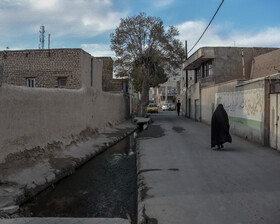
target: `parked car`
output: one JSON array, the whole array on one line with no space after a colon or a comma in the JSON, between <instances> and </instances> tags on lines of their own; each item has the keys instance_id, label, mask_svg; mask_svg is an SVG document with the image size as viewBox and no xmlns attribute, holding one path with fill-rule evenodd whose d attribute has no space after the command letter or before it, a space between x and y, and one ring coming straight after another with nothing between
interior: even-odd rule
<instances>
[{"instance_id":1,"label":"parked car","mask_svg":"<svg viewBox=\"0 0 280 224\"><path fill-rule=\"evenodd\" d=\"M169 110L171 110L172 111L176 109L176 108L175 104L171 103L168 104Z\"/></svg>"},{"instance_id":2,"label":"parked car","mask_svg":"<svg viewBox=\"0 0 280 224\"><path fill-rule=\"evenodd\" d=\"M162 110L165 111L167 110L172 111L176 109L175 104L171 103L166 103L168 104L163 104L162 106Z\"/></svg>"},{"instance_id":3,"label":"parked car","mask_svg":"<svg viewBox=\"0 0 280 224\"><path fill-rule=\"evenodd\" d=\"M149 104L147 108L147 112L150 113L158 113L158 106L155 104Z\"/></svg>"},{"instance_id":4,"label":"parked car","mask_svg":"<svg viewBox=\"0 0 280 224\"><path fill-rule=\"evenodd\" d=\"M164 111L169 109L168 104L163 104L162 107L163 112Z\"/></svg>"}]
</instances>

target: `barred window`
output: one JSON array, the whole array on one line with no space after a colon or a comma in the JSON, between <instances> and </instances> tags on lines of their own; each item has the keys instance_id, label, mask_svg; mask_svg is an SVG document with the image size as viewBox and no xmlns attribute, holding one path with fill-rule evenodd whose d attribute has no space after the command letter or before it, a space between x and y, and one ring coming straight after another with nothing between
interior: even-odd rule
<instances>
[{"instance_id":1,"label":"barred window","mask_svg":"<svg viewBox=\"0 0 280 224\"><path fill-rule=\"evenodd\" d=\"M27 87L35 88L35 78L28 78L26 79L27 81Z\"/></svg>"}]
</instances>

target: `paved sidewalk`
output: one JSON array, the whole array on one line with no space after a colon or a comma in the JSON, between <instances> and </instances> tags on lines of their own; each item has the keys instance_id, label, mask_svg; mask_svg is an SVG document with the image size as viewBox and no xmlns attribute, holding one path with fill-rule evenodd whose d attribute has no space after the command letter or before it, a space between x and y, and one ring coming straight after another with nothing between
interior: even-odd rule
<instances>
[{"instance_id":1,"label":"paved sidewalk","mask_svg":"<svg viewBox=\"0 0 280 224\"><path fill-rule=\"evenodd\" d=\"M24 157L7 164L0 164L1 165L0 196L0 213L8 215L15 212L18 208L18 204L61 179L71 174L75 169L83 164L93 157L124 138L133 132L137 129L137 125L129 120L128 120L114 127L106 128L102 133L95 136L91 139L86 139L66 147L58 147L47 153L43 150L36 151L35 158L30 157L28 154ZM70 221L70 219L0 219L0 224L5 223L15 223L19 224L24 223L70 223L81 223L79 222L87 224L92 223L127 223L126 221L119 219L115 219L110 222L109 219L104 219L100 221L100 219L74 219Z\"/></svg>"}]
</instances>

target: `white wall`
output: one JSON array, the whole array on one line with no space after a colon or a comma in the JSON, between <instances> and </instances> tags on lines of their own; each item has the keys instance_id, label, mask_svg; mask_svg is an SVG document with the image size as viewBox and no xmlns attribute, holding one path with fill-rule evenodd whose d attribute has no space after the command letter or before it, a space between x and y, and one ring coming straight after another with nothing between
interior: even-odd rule
<instances>
[{"instance_id":1,"label":"white wall","mask_svg":"<svg viewBox=\"0 0 280 224\"><path fill-rule=\"evenodd\" d=\"M264 106L265 102L264 97L264 88L255 88L257 89L246 90L234 92L220 93L216 93L216 100L217 104L222 103L224 107L228 114L230 122L231 128L232 133L245 138L264 144Z\"/></svg>"}]
</instances>

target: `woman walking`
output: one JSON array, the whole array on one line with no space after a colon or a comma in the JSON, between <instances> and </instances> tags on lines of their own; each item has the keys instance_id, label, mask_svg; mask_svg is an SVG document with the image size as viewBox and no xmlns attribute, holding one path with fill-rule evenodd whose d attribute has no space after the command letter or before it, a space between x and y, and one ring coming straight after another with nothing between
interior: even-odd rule
<instances>
[{"instance_id":1,"label":"woman walking","mask_svg":"<svg viewBox=\"0 0 280 224\"><path fill-rule=\"evenodd\" d=\"M232 139L231 136L229 132L230 124L229 126L229 121L227 113L224 108L222 104L219 104L216 109L212 116L211 123L211 146L212 148L217 146L218 149L223 148L223 144L226 142L232 143Z\"/></svg>"}]
</instances>

